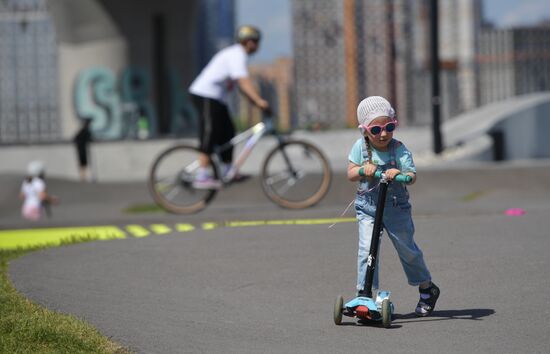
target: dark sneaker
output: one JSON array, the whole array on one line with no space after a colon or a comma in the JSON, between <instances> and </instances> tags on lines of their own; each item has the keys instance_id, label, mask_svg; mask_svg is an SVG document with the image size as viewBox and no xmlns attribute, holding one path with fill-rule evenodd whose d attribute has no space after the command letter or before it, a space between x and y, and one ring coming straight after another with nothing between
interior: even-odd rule
<instances>
[{"instance_id":1,"label":"dark sneaker","mask_svg":"<svg viewBox=\"0 0 550 354\"><path fill-rule=\"evenodd\" d=\"M231 182L238 183L243 182L251 178L251 176L246 174L241 174L237 173L231 180Z\"/></svg>"},{"instance_id":2,"label":"dark sneaker","mask_svg":"<svg viewBox=\"0 0 550 354\"><path fill-rule=\"evenodd\" d=\"M416 315L422 317L430 315L434 309L438 298L440 294L440 289L433 283L431 283L430 287L425 289L419 289L420 295L420 299L415 310Z\"/></svg>"}]
</instances>

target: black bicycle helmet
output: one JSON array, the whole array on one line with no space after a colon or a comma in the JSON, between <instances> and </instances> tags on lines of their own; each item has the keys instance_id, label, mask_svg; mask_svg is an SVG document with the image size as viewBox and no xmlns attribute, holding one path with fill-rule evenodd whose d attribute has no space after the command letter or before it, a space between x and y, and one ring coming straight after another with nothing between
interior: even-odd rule
<instances>
[{"instance_id":1,"label":"black bicycle helmet","mask_svg":"<svg viewBox=\"0 0 550 354\"><path fill-rule=\"evenodd\" d=\"M253 26L249 25L246 25L239 27L236 34L236 39L238 42L242 42L247 40L251 40L258 41L261 39L261 33L259 29Z\"/></svg>"}]
</instances>

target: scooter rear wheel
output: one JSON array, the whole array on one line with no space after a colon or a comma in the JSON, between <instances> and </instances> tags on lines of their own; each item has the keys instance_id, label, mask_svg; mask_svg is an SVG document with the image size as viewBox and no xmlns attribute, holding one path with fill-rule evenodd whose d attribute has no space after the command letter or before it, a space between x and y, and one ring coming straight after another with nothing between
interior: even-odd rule
<instances>
[{"instance_id":1,"label":"scooter rear wheel","mask_svg":"<svg viewBox=\"0 0 550 354\"><path fill-rule=\"evenodd\" d=\"M392 315L391 304L389 300L390 299L384 299L382 303L381 313L382 315L382 324L384 328L389 328L391 325L392 319Z\"/></svg>"},{"instance_id":2,"label":"scooter rear wheel","mask_svg":"<svg viewBox=\"0 0 550 354\"><path fill-rule=\"evenodd\" d=\"M339 295L336 299L334 306L334 322L336 325L340 325L342 321L343 301L343 297Z\"/></svg>"}]
</instances>

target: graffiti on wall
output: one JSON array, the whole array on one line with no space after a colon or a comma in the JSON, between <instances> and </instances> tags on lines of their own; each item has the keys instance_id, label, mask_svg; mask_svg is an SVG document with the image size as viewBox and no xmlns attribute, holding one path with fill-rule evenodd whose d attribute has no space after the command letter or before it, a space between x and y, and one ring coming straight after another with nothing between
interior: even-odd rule
<instances>
[{"instance_id":1,"label":"graffiti on wall","mask_svg":"<svg viewBox=\"0 0 550 354\"><path fill-rule=\"evenodd\" d=\"M74 87L74 98L75 110L79 119L92 119L91 129L95 139L102 140L137 138L144 139L159 136L157 112L151 99L152 95L151 77L147 71L139 68L130 67L123 70L118 78L112 70L104 67L91 67L81 71L76 79ZM176 72L172 72L168 75L169 83L170 106L168 110L170 124L168 135L193 135L196 131L196 114L188 98L186 91L181 86L180 81Z\"/></svg>"}]
</instances>

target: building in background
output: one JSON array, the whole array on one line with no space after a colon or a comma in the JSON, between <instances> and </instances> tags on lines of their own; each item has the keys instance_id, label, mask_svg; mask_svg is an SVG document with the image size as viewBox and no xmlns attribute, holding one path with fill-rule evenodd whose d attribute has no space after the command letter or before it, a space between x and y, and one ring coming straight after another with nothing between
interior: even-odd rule
<instances>
[{"instance_id":1,"label":"building in background","mask_svg":"<svg viewBox=\"0 0 550 354\"><path fill-rule=\"evenodd\" d=\"M346 74L347 59L354 60L354 58L346 56L346 48L343 34L345 21L344 16L344 7L348 0L343 1L321 0L314 1L302 0L292 0L292 14L294 66L297 125L303 127L318 125L337 127L343 127L346 123L346 90L350 76Z\"/></svg>"},{"instance_id":2,"label":"building in background","mask_svg":"<svg viewBox=\"0 0 550 354\"><path fill-rule=\"evenodd\" d=\"M295 125L293 113L294 109L293 80L293 61L289 58L279 58L270 64L254 65L250 67L250 76L254 83L258 86L261 96L265 98L270 104L273 114L275 127L280 131L288 131ZM239 126L244 127L249 127L262 120L262 113L259 109L249 102L249 100L241 94L239 102Z\"/></svg>"},{"instance_id":3,"label":"building in background","mask_svg":"<svg viewBox=\"0 0 550 354\"><path fill-rule=\"evenodd\" d=\"M153 2L146 0L78 0L49 0L51 10L55 14L56 26L60 28L60 47L64 54L62 60L68 64L63 71L64 103L74 101L74 107L65 107L64 121L76 122L78 118L91 117L94 136L104 139L136 138L136 126L145 128L148 133L138 135L151 137L186 134L194 135L196 127L193 109L187 97L187 86L195 76L195 40L198 6L198 0L190 1L166 0Z\"/></svg>"},{"instance_id":4,"label":"building in background","mask_svg":"<svg viewBox=\"0 0 550 354\"><path fill-rule=\"evenodd\" d=\"M357 17L355 28L359 31L357 36L361 54L357 61L359 76L359 100L368 96L379 95L387 98L392 104L396 110L401 124L408 124L413 118L413 106L411 101L412 85L411 75L412 71L411 59L413 52L413 47L410 43L412 39L411 26L411 2L404 0L387 1L383 0L360 0L355 2ZM356 103L353 107L353 125L356 124L355 113Z\"/></svg>"},{"instance_id":5,"label":"building in background","mask_svg":"<svg viewBox=\"0 0 550 354\"><path fill-rule=\"evenodd\" d=\"M489 103L506 99L513 96L542 91L550 91L550 25L542 25L538 27L505 29L495 29L487 28L481 33L479 54L477 58L480 68L480 104L484 105Z\"/></svg>"},{"instance_id":6,"label":"building in background","mask_svg":"<svg viewBox=\"0 0 550 354\"><path fill-rule=\"evenodd\" d=\"M427 124L430 120L429 13L429 1L383 0L346 0L339 2L324 0L317 1L293 0L292 7L296 92L298 97L297 110L299 125L307 126L309 121L317 119L333 127L355 125L355 109L361 98L372 95L380 95L388 98L395 105L402 124ZM478 34L481 27L481 0L469 0L459 1L445 0L440 2L440 48L442 64L443 117L448 118L460 112L477 106L477 68L475 60Z\"/></svg>"},{"instance_id":7,"label":"building in background","mask_svg":"<svg viewBox=\"0 0 550 354\"><path fill-rule=\"evenodd\" d=\"M482 0L465 0L461 1L445 0L440 0L438 17L440 66L441 110L443 119L448 119L466 110L476 108L479 104L478 66L475 58L478 48L478 39L482 24ZM410 2L412 56L411 65L412 94L409 101L412 105L408 111L411 116L410 124L423 125L431 123L431 96L430 41L430 5L428 0Z\"/></svg>"},{"instance_id":8,"label":"building in background","mask_svg":"<svg viewBox=\"0 0 550 354\"><path fill-rule=\"evenodd\" d=\"M313 121L318 120L331 127L356 126L356 108L359 101L366 96L380 95L389 99L397 110L403 125L415 121L415 84L415 69L429 72L424 61L415 68L413 59L414 51L423 50L414 46L415 31L420 34L425 27L413 23L414 19L413 15L416 2L401 0L346 0L339 2L325 0L312 2L305 0L293 0L292 7L296 92L298 99L297 106L298 126L308 126Z\"/></svg>"},{"instance_id":9,"label":"building in background","mask_svg":"<svg viewBox=\"0 0 550 354\"><path fill-rule=\"evenodd\" d=\"M439 28L440 32L440 60L444 63L450 63L451 66L456 66L456 72L458 87L459 101L458 110L463 111L473 109L479 105L478 100L479 91L477 81L478 70L476 60L476 54L478 50L478 41L482 25L482 0L463 0L459 1L451 0L439 0L440 12Z\"/></svg>"},{"instance_id":10,"label":"building in background","mask_svg":"<svg viewBox=\"0 0 550 354\"><path fill-rule=\"evenodd\" d=\"M80 119L92 117L94 138L107 140L180 135L193 136L196 132L196 116L187 94L188 85L216 51L232 43L235 30L235 0L165 0L154 2L147 0L0 0L0 143L26 143L70 140L80 125ZM431 123L429 0L291 0L294 58L281 60L251 70L254 79L274 108L279 129L355 127L356 104L367 95L383 95L392 100L402 124L425 125ZM466 110L521 94L550 90L550 25L502 30L483 27L482 0L439 0L442 115L445 120ZM245 125L259 120L259 113L242 101L240 105L233 103L232 107Z\"/></svg>"},{"instance_id":11,"label":"building in background","mask_svg":"<svg viewBox=\"0 0 550 354\"><path fill-rule=\"evenodd\" d=\"M111 140L180 135L193 136L196 132L196 116L188 97L187 88L198 72L200 65L197 49L199 42L214 46L205 48L204 55L232 42L234 30L234 0L209 1L203 0L182 1L174 0L151 1L147 0L0 0L0 143L24 143L71 140L79 127L80 119L91 118L94 139ZM206 20L213 20L207 29L201 28Z\"/></svg>"},{"instance_id":12,"label":"building in background","mask_svg":"<svg viewBox=\"0 0 550 354\"><path fill-rule=\"evenodd\" d=\"M46 0L28 0L24 1L0 1L0 143L6 143L48 141L58 140L62 134L58 109L58 71L56 38L53 20L48 12Z\"/></svg>"},{"instance_id":13,"label":"building in background","mask_svg":"<svg viewBox=\"0 0 550 354\"><path fill-rule=\"evenodd\" d=\"M208 62L215 53L221 49L230 45L234 42L235 29L235 0L200 0L198 3L196 41L197 43L197 72L201 70Z\"/></svg>"}]
</instances>

